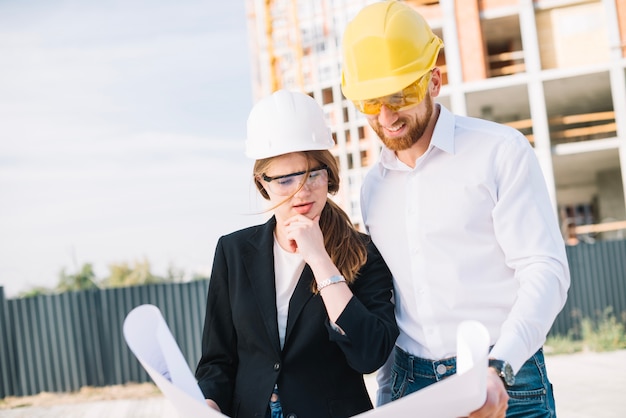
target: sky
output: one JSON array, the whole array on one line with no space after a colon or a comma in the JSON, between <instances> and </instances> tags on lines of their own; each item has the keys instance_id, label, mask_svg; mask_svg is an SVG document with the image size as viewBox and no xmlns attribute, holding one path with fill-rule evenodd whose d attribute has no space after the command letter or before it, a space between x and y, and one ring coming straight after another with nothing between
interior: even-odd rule
<instances>
[{"instance_id":1,"label":"sky","mask_svg":"<svg viewBox=\"0 0 626 418\"><path fill-rule=\"evenodd\" d=\"M252 161L243 156L247 115L252 105L250 62L244 0L233 1L201 0L106 0L0 0L0 284L8 298L38 286L55 288L62 270L73 274L85 263L93 264L98 279L107 276L110 264L149 262L153 273L164 275L170 267L192 274L209 274L218 236L264 221L266 215L257 214L262 208L251 180Z\"/></svg>"}]
</instances>

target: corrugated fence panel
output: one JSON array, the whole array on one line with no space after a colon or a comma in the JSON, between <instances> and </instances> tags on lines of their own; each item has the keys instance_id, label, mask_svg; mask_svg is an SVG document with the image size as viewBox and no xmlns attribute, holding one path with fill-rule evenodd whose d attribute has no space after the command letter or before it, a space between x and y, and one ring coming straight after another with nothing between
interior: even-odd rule
<instances>
[{"instance_id":1,"label":"corrugated fence panel","mask_svg":"<svg viewBox=\"0 0 626 418\"><path fill-rule=\"evenodd\" d=\"M82 343L81 358L84 373L84 377L90 386L102 386L106 385L104 374L104 370L111 366L103 364L103 337L101 332L102 314L100 290L95 289L86 291L74 293L76 297L75 304L76 302L75 316L78 322L77 328L77 332Z\"/></svg>"},{"instance_id":2,"label":"corrugated fence panel","mask_svg":"<svg viewBox=\"0 0 626 418\"><path fill-rule=\"evenodd\" d=\"M159 308L191 369L195 371L195 366L199 358L201 334L204 318L204 311L208 286L208 280L200 280L187 283L177 284L158 284L116 289L109 289L101 291L102 317L102 338L105 345L103 357L103 363L111 366L105 368L105 384L122 384L130 381L137 382L148 382L150 378L128 347L123 337L123 322L127 314L134 308L143 304L152 304Z\"/></svg>"},{"instance_id":3,"label":"corrugated fence panel","mask_svg":"<svg viewBox=\"0 0 626 418\"><path fill-rule=\"evenodd\" d=\"M9 396L26 396L44 391L55 392L67 392L77 390L84 386L99 386L150 381L149 377L126 344L122 330L124 318L134 308L143 304L152 304L159 307L191 369L194 370L200 354L200 344L208 284L208 279L180 284L160 284L114 289L92 290L9 300L4 298L4 291L0 286L0 399Z\"/></svg>"},{"instance_id":4,"label":"corrugated fence panel","mask_svg":"<svg viewBox=\"0 0 626 418\"><path fill-rule=\"evenodd\" d=\"M9 304L10 314L14 321L15 325L15 360L19 364L18 371L14 385L15 395L21 396L38 392L42 390L40 385L41 381L41 377L38 373L37 364L39 361L33 348L40 347L40 341L39 334L36 330L37 320L36 302L40 298L31 298L21 301L9 300Z\"/></svg>"},{"instance_id":5,"label":"corrugated fence panel","mask_svg":"<svg viewBox=\"0 0 626 418\"><path fill-rule=\"evenodd\" d=\"M201 347L201 335L204 322L204 318L207 290L208 292L208 281L196 281L177 286L172 291L167 293L167 298L163 302L162 312L165 320L169 326L175 339L178 343L185 358L191 370L194 371L200 357Z\"/></svg>"},{"instance_id":6,"label":"corrugated fence panel","mask_svg":"<svg viewBox=\"0 0 626 418\"><path fill-rule=\"evenodd\" d=\"M54 310L54 314L49 317L54 318L50 323L48 329L54 330L56 325L56 332L50 332L49 336L52 341L52 348L50 361L54 362L57 358L61 360L61 365L54 365L55 385L55 391L73 391L87 385L93 385L92 381L88 379L87 372L91 366L87 361L85 351L88 341L82 331L84 327L94 326L93 318L87 315L82 315L79 300L90 299L93 293L86 291L81 292L69 292L58 295L56 302L60 305ZM65 364L73 364L75 367L61 367ZM59 338L52 338L56 334Z\"/></svg>"},{"instance_id":7,"label":"corrugated fence panel","mask_svg":"<svg viewBox=\"0 0 626 418\"><path fill-rule=\"evenodd\" d=\"M0 286L0 399L4 398L14 393L13 384L15 380L15 375L17 362L13 358L14 349L13 345L15 340L12 334L11 325L9 318L8 304L4 294L4 289Z\"/></svg>"},{"instance_id":8,"label":"corrugated fence panel","mask_svg":"<svg viewBox=\"0 0 626 418\"><path fill-rule=\"evenodd\" d=\"M21 396L37 393L44 391L63 392L75 390L90 383L84 376L85 364L82 352L85 340L74 332L80 328L77 322L86 319L78 315L74 308L77 304L78 296L74 293L66 293L58 295L28 298L8 301L13 324L13 357L18 365L17 372L12 383L14 395Z\"/></svg>"},{"instance_id":9,"label":"corrugated fence panel","mask_svg":"<svg viewBox=\"0 0 626 418\"><path fill-rule=\"evenodd\" d=\"M103 346L103 364L110 365L104 369L106 385L121 384L129 381L140 382L147 382L149 378L126 344L122 333L123 322L126 316L133 308L142 304L153 303L148 296L149 285L141 287L136 287L113 289L106 289L101 292L102 314L101 330Z\"/></svg>"},{"instance_id":10,"label":"corrugated fence panel","mask_svg":"<svg viewBox=\"0 0 626 418\"><path fill-rule=\"evenodd\" d=\"M626 322L626 241L618 241L615 246L608 247L606 252L609 256L604 265L608 268L614 269L615 273L615 280L608 280L609 286L609 293L613 301L611 305L614 309L615 313L621 320ZM614 276L609 271L609 276Z\"/></svg>"},{"instance_id":11,"label":"corrugated fence panel","mask_svg":"<svg viewBox=\"0 0 626 418\"><path fill-rule=\"evenodd\" d=\"M190 368L193 372L201 353L201 338L208 285L208 279L186 283L157 284L115 289L98 289L21 299L6 300L0 287L0 397L32 395L42 391L59 392L74 391L83 386L99 386L150 381L149 377L125 343L122 328L125 317L134 308L143 304L153 304L160 309ZM596 318L610 305L619 320L626 320L622 315L626 310L626 240L620 241L604 241L593 244L581 244L567 248L572 278L572 282L565 307L556 319L550 334L566 334L580 325L582 317Z\"/></svg>"},{"instance_id":12,"label":"corrugated fence panel","mask_svg":"<svg viewBox=\"0 0 626 418\"><path fill-rule=\"evenodd\" d=\"M626 240L618 241L602 241L592 244L582 243L576 246L567 247L567 252L570 265L571 277L571 284L566 305L558 316L551 330L551 334L565 335L571 330L579 330L581 318L600 319L602 314L607 307L611 307L617 319L623 322L626 311Z\"/></svg>"}]
</instances>

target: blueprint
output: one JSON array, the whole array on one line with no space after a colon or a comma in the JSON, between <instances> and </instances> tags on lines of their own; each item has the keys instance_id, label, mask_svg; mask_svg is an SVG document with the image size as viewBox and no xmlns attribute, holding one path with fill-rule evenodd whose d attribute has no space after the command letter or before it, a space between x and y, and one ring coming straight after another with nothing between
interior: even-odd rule
<instances>
[{"instance_id":1,"label":"blueprint","mask_svg":"<svg viewBox=\"0 0 626 418\"><path fill-rule=\"evenodd\" d=\"M464 417L484 404L486 397L486 383L489 343L489 336L487 330L481 323L474 321L465 321L459 327L457 333L457 374L398 400L358 415L364 418L410 417L417 416L433 418L453 418ZM133 309L126 317L123 327L124 336L129 347L158 387L175 408L181 417L195 417L202 418L223 417L226 416L208 407L195 378L190 369L159 309L153 305L142 305Z\"/></svg>"}]
</instances>

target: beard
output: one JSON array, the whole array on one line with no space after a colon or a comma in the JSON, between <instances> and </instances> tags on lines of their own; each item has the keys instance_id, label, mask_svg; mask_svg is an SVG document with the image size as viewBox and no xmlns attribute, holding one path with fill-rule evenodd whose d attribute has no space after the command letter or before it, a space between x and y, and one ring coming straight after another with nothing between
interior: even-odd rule
<instances>
[{"instance_id":1,"label":"beard","mask_svg":"<svg viewBox=\"0 0 626 418\"><path fill-rule=\"evenodd\" d=\"M426 106L426 113L421 117L414 115L400 117L395 124L405 124L408 128L407 134L403 136L395 138L389 138L385 135L384 131L377 118L369 121L371 126L386 148L394 152L401 151L411 148L424 134L426 130L433 113L433 100L430 95L426 95L424 102Z\"/></svg>"}]
</instances>

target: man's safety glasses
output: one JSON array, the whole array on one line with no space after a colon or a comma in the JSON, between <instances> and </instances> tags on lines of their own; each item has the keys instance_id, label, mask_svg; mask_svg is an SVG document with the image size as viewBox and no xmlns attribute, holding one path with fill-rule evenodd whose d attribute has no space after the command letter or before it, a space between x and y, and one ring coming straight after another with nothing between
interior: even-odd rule
<instances>
[{"instance_id":1,"label":"man's safety glasses","mask_svg":"<svg viewBox=\"0 0 626 418\"><path fill-rule=\"evenodd\" d=\"M375 115L379 114L383 105L393 111L401 111L419 104L425 98L430 80L430 76L431 72L429 72L404 89L394 94L374 99L354 101L353 102L357 109L361 112L368 115Z\"/></svg>"},{"instance_id":2,"label":"man's safety glasses","mask_svg":"<svg viewBox=\"0 0 626 418\"><path fill-rule=\"evenodd\" d=\"M316 189L328 183L328 174L326 166L319 166L308 171L304 171L278 176L270 177L265 174L262 174L262 179L266 182L268 187L271 192L279 196L287 196L295 193L304 183L306 180L306 186L311 189Z\"/></svg>"}]
</instances>

